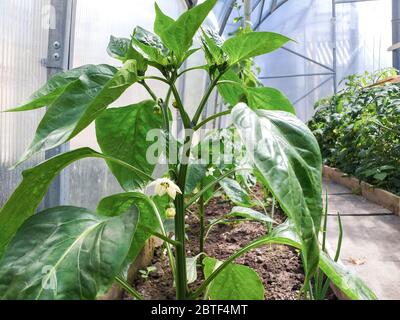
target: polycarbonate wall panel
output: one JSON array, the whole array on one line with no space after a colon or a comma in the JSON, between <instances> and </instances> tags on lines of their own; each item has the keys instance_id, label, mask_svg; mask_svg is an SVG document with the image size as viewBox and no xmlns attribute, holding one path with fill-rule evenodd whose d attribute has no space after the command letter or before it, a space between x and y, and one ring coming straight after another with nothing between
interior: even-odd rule
<instances>
[{"instance_id":1,"label":"polycarbonate wall panel","mask_svg":"<svg viewBox=\"0 0 400 320\"><path fill-rule=\"evenodd\" d=\"M343 78L351 74L374 70L391 66L392 62L391 53L386 50L391 44L391 0L378 0L347 4L337 4L336 32L337 38L337 76L338 82ZM267 18L260 26L258 31L271 31L281 33L296 41L289 43L287 47L324 65L329 68L333 68L333 35L332 0L289 0ZM267 86L272 86L280 89L295 103L298 115L302 120L306 121L313 115L315 102L320 99L333 93L333 81L330 74L316 76L268 79L262 81ZM270 77L288 75L318 73L330 73L331 71L284 50L280 50L256 59L262 70L261 76ZM225 33L232 32L237 26L232 23L235 13L233 12ZM257 25L259 17L259 6L253 12L253 24ZM265 0L264 10L270 8L271 0Z\"/></svg>"},{"instance_id":2,"label":"polycarbonate wall panel","mask_svg":"<svg viewBox=\"0 0 400 320\"><path fill-rule=\"evenodd\" d=\"M0 0L0 112L22 103L47 80L47 71L40 61L47 56L50 5L50 0ZM15 170L11 171L9 169L18 159L31 141L37 126L43 114L42 110L20 113L0 113L0 207L6 201L21 179L21 171L25 168L33 166L44 159L43 154L38 155Z\"/></svg>"},{"instance_id":3,"label":"polycarbonate wall panel","mask_svg":"<svg viewBox=\"0 0 400 320\"><path fill-rule=\"evenodd\" d=\"M152 31L155 17L154 6L154 1L132 0L101 0L95 1L77 0L74 45L74 50L72 58L73 66L77 67L86 64L95 64L106 63L118 66L120 62L107 56L106 49L111 35L119 37L130 37L135 26L140 26ZM66 193L66 203L90 208L94 208L102 197L121 191L121 188L102 160L85 159L74 164L68 169L69 183L69 189ZM151 98L140 85L134 85L112 106L123 106ZM96 141L94 124L92 125L70 142L71 149L88 146L99 151ZM175 19L187 8L183 0L158 0L157 2L163 11ZM160 97L164 97L167 92L166 84L156 81L148 81L148 83ZM153 73L159 75L156 70L152 70Z\"/></svg>"}]
</instances>

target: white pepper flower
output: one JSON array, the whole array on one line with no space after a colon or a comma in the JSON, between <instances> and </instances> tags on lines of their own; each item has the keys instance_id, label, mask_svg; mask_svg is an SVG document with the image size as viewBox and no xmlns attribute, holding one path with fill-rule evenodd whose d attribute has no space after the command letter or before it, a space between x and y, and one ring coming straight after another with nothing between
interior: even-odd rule
<instances>
[{"instance_id":1,"label":"white pepper flower","mask_svg":"<svg viewBox=\"0 0 400 320\"><path fill-rule=\"evenodd\" d=\"M212 167L211 167L207 170L206 175L207 176L213 176L216 169Z\"/></svg>"},{"instance_id":2,"label":"white pepper flower","mask_svg":"<svg viewBox=\"0 0 400 320\"><path fill-rule=\"evenodd\" d=\"M182 192L178 186L171 180L167 178L161 178L156 180L149 184L149 187L154 186L155 188L155 192L158 196L162 196L167 193L172 199L175 199L177 193L182 194Z\"/></svg>"}]
</instances>

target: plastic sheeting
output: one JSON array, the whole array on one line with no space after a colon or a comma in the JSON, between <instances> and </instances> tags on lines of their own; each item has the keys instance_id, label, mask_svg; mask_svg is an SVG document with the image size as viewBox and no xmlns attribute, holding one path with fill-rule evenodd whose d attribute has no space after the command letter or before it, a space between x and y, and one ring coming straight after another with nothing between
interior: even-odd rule
<instances>
[{"instance_id":1,"label":"plastic sheeting","mask_svg":"<svg viewBox=\"0 0 400 320\"><path fill-rule=\"evenodd\" d=\"M344 77L354 73L361 73L392 66L392 54L386 50L391 44L391 0L377 0L357 3L337 4L336 32L337 60L337 76L338 82ZM278 9L260 25L258 31L271 31L281 33L296 41L288 44L288 48L317 61L331 68L333 67L333 33L332 0L289 0ZM333 93L333 81L330 75L271 79L263 80L264 85L279 88L295 103L298 115L302 120L306 121L313 115L314 103L318 100ZM269 77L299 74L322 73L331 73L329 70L281 49L275 52L255 60L262 69L261 76ZM262 1L254 0L254 4L261 3L253 12L253 24L256 25L260 15L259 11ZM225 34L237 28L232 22L236 12L231 15ZM264 11L269 8L272 0L265 0Z\"/></svg>"},{"instance_id":2,"label":"plastic sheeting","mask_svg":"<svg viewBox=\"0 0 400 320\"><path fill-rule=\"evenodd\" d=\"M50 0L19 0L7 1L1 0L0 5L0 111L6 110L22 103L47 80L47 70L41 63L41 59L47 57L50 5ZM39 155L13 171L8 170L18 159L31 140L38 124L43 114L43 110L14 114L0 112L0 203L1 207L21 180L21 171L25 168L30 167L44 159L44 155Z\"/></svg>"}]
</instances>

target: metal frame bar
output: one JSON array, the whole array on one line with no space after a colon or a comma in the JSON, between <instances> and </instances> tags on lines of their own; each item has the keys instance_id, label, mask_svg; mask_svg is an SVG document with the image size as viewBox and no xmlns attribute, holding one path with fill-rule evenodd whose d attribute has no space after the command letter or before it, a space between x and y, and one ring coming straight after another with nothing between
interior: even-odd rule
<instances>
[{"instance_id":1,"label":"metal frame bar","mask_svg":"<svg viewBox=\"0 0 400 320\"><path fill-rule=\"evenodd\" d=\"M304 55L297 52L284 46L280 48L291 53L302 58L319 66L330 71L335 72L335 69L331 67L317 61Z\"/></svg>"},{"instance_id":2,"label":"metal frame bar","mask_svg":"<svg viewBox=\"0 0 400 320\"><path fill-rule=\"evenodd\" d=\"M230 4L225 13L222 20L220 28L219 35L222 35L223 33L229 18L233 10L236 0L231 0Z\"/></svg>"},{"instance_id":3,"label":"metal frame bar","mask_svg":"<svg viewBox=\"0 0 400 320\"><path fill-rule=\"evenodd\" d=\"M400 42L400 2L397 0L392 0L392 40L393 44L396 44ZM399 48L395 49L393 47L393 67L399 70L400 68L400 52Z\"/></svg>"},{"instance_id":4,"label":"metal frame bar","mask_svg":"<svg viewBox=\"0 0 400 320\"><path fill-rule=\"evenodd\" d=\"M48 79L57 73L70 68L72 61L72 55L75 20L76 4L76 0L52 0L51 5L53 9L51 14L55 15L50 20L55 22L55 27L49 29L48 50L46 64ZM43 204L45 208L56 206L64 202L68 187L68 181L65 170L54 180L45 197ZM66 144L45 152L45 160L69 150L69 145Z\"/></svg>"},{"instance_id":5,"label":"metal frame bar","mask_svg":"<svg viewBox=\"0 0 400 320\"><path fill-rule=\"evenodd\" d=\"M323 76L330 75L332 76L336 73L332 72L329 72L325 73L316 73L298 74L285 75L269 76L261 76L258 78L264 80L268 79L272 79L287 78L303 77L316 76Z\"/></svg>"},{"instance_id":6,"label":"metal frame bar","mask_svg":"<svg viewBox=\"0 0 400 320\"><path fill-rule=\"evenodd\" d=\"M278 9L287 2L290 0L283 0L282 2L278 3L277 4L277 0L274 0L271 4L270 10L265 14L254 27L254 30L258 29L263 22L267 19Z\"/></svg>"},{"instance_id":7,"label":"metal frame bar","mask_svg":"<svg viewBox=\"0 0 400 320\"><path fill-rule=\"evenodd\" d=\"M312 89L302 96L293 102L294 106L295 105L302 100L321 87L331 80L333 79L333 77L329 77L329 78L325 80Z\"/></svg>"}]
</instances>

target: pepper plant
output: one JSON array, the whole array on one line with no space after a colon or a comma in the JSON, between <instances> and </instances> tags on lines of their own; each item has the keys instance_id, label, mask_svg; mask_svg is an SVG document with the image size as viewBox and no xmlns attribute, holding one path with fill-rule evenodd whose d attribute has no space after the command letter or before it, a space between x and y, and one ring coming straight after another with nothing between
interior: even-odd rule
<instances>
[{"instance_id":1,"label":"pepper plant","mask_svg":"<svg viewBox=\"0 0 400 320\"><path fill-rule=\"evenodd\" d=\"M210 31L199 28L218 0L207 0L174 20L163 13L156 4L155 34L140 27L135 28L130 39L112 37L108 49L110 55L121 61L122 66L88 65L57 74L31 97L29 102L10 111L24 111L48 107L31 144L21 158L20 163L37 153L51 149L69 141L95 120L97 140L102 152L83 148L60 154L23 173L23 180L0 212L0 298L5 299L93 299L105 293L115 281L138 299L142 298L125 279L127 266L133 262L149 238L154 235L164 241L173 273L177 299L196 299L202 297L214 299L264 299L264 288L256 273L248 267L235 264L236 258L256 247L276 243L291 245L301 250L305 272L305 288L319 268L353 298L372 297L371 293L352 277L345 274L326 253L320 251L318 239L322 215L321 186L321 158L317 141L309 130L294 114L293 105L277 90L256 85L248 86L235 72L238 65L247 59L272 52L288 42L289 38L275 33L246 31L224 40ZM288 217L287 222L239 251L223 262L200 253L197 257L186 257L185 216L190 205L203 200L220 183L235 198L240 196L239 184L245 176L244 172L252 173L274 197ZM70 206L51 208L35 214L53 179L69 164L84 158L99 158L105 161L125 192L101 199L96 211ZM193 136L210 121L226 115L231 115L233 127L246 151L248 160L243 167L232 165L218 175L191 161L197 149L193 144ZM195 69L202 69L210 76L209 86L191 117L176 87L177 79ZM145 139L151 130L161 130L160 140L167 150L168 167L159 179L153 179L156 164L146 156L153 143ZM143 86L149 93L149 100L127 106L108 108L134 83ZM211 94L216 88L224 98L229 110L203 118L204 111ZM200 35L207 64L184 70L185 61L200 48L192 48L193 37ZM189 285L196 277L196 262L201 255L203 261L205 280L199 287L189 291ZM176 109L185 132L182 140L171 131L172 111ZM149 79L165 82L169 89L166 97L158 97L148 84ZM232 214L254 217L251 203L242 203ZM149 76L149 67L159 70L159 76ZM174 222L174 237L169 233L171 218Z\"/></svg>"},{"instance_id":2,"label":"pepper plant","mask_svg":"<svg viewBox=\"0 0 400 320\"><path fill-rule=\"evenodd\" d=\"M334 96L317 102L315 116L307 123L316 137L321 149L325 164L338 168L345 173L353 175L362 180L400 195L400 176L397 168L400 160L399 132L400 134L399 102L400 86L395 83L380 84L379 82L389 77L398 74L396 70L390 68L371 73L367 72L361 75L352 75L344 79L344 89Z\"/></svg>"}]
</instances>

